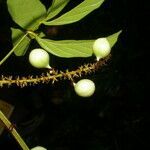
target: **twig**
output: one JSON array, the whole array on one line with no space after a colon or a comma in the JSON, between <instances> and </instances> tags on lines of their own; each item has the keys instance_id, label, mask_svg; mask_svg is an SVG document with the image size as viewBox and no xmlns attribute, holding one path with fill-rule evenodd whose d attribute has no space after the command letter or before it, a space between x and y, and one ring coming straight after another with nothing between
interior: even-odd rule
<instances>
[{"instance_id":1,"label":"twig","mask_svg":"<svg viewBox=\"0 0 150 150\"><path fill-rule=\"evenodd\" d=\"M3 87L5 85L9 86L14 85L20 86L22 88L26 86L34 85L40 83L50 83L48 82L52 81L52 84L56 82L54 81L62 80L60 79L67 80L65 79L72 80L73 78L82 77L80 76L90 74L96 71L106 64L110 57L110 55L104 59L101 60L94 63L89 63L81 66L77 69L73 71L66 70L65 72L61 71L49 70L51 71L44 74L44 73L40 76L33 76L31 75L27 77L20 77L20 76L13 78L15 77L11 76L7 77L2 75L0 78L0 87Z\"/></svg>"},{"instance_id":2,"label":"twig","mask_svg":"<svg viewBox=\"0 0 150 150\"><path fill-rule=\"evenodd\" d=\"M20 40L13 48L0 62L0 66L6 61L15 50L20 44L29 33L27 32Z\"/></svg>"},{"instance_id":3,"label":"twig","mask_svg":"<svg viewBox=\"0 0 150 150\"><path fill-rule=\"evenodd\" d=\"M0 109L0 119L6 127L16 140L23 150L30 150L23 140L14 127L11 123L2 112Z\"/></svg>"}]
</instances>

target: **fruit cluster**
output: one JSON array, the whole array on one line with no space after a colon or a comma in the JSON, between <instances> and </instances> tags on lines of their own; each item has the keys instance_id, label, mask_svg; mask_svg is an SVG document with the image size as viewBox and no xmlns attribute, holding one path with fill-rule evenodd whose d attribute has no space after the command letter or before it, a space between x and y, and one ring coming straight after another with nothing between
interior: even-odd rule
<instances>
[{"instance_id":1,"label":"fruit cluster","mask_svg":"<svg viewBox=\"0 0 150 150\"><path fill-rule=\"evenodd\" d=\"M31 65L37 68L46 68L51 69L50 64L49 66L49 62L50 60L49 55L45 50L38 48L33 50L32 50L29 55L29 61ZM73 83L76 94L82 97L89 97L93 95L95 90L95 83L92 81L88 79L82 79L76 83ZM93 52L95 55L97 59L98 62L100 59L105 57L108 56L111 50L110 44L109 43L107 39L108 38L98 38L93 44Z\"/></svg>"}]
</instances>

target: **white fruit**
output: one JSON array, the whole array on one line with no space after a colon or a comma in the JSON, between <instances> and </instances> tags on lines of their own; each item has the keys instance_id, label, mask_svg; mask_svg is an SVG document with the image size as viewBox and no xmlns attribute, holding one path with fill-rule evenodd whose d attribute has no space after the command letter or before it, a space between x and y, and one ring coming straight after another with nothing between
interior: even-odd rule
<instances>
[{"instance_id":1,"label":"white fruit","mask_svg":"<svg viewBox=\"0 0 150 150\"><path fill-rule=\"evenodd\" d=\"M88 79L82 79L76 83L74 83L74 89L77 95L81 96L82 97L89 97L93 95L95 91L95 86L94 82Z\"/></svg>"},{"instance_id":2,"label":"white fruit","mask_svg":"<svg viewBox=\"0 0 150 150\"><path fill-rule=\"evenodd\" d=\"M110 53L111 49L110 45L107 39L108 38L99 38L96 40L95 41L93 45L93 51L96 57L97 57L97 61L100 59L105 57Z\"/></svg>"},{"instance_id":3,"label":"white fruit","mask_svg":"<svg viewBox=\"0 0 150 150\"><path fill-rule=\"evenodd\" d=\"M39 146L37 146L31 149L32 150L48 150L46 148Z\"/></svg>"},{"instance_id":4,"label":"white fruit","mask_svg":"<svg viewBox=\"0 0 150 150\"><path fill-rule=\"evenodd\" d=\"M45 50L38 48L33 50L32 50L29 55L29 61L31 64L33 66L37 68L50 68L48 69L52 68L49 66L49 55Z\"/></svg>"}]
</instances>

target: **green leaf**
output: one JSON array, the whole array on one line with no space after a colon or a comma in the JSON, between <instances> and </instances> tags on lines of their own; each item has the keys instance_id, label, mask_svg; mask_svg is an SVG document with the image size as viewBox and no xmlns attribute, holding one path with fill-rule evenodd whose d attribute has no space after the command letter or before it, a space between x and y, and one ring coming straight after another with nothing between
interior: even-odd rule
<instances>
[{"instance_id":1,"label":"green leaf","mask_svg":"<svg viewBox=\"0 0 150 150\"><path fill-rule=\"evenodd\" d=\"M36 30L39 25L41 20L45 17L46 13L46 10L44 5L38 0L7 0L8 9L10 14L11 14L13 20L23 28L25 29L32 30Z\"/></svg>"},{"instance_id":2,"label":"green leaf","mask_svg":"<svg viewBox=\"0 0 150 150\"><path fill-rule=\"evenodd\" d=\"M76 57L88 57L92 56L93 50L93 44L95 40L66 40L56 41L47 39L43 39L39 37L36 37L36 39L40 46L44 49L50 53L59 57L69 58ZM113 34L107 37L105 38L107 38L109 42L111 47L113 47L117 41L118 38L121 32L121 31L118 32Z\"/></svg>"},{"instance_id":3,"label":"green leaf","mask_svg":"<svg viewBox=\"0 0 150 150\"><path fill-rule=\"evenodd\" d=\"M18 56L23 56L26 52L29 46L31 39L26 36L25 37L25 33L18 29L12 28L11 27L12 33L12 37L14 48L16 46L15 50L14 51L15 55Z\"/></svg>"},{"instance_id":4,"label":"green leaf","mask_svg":"<svg viewBox=\"0 0 150 150\"><path fill-rule=\"evenodd\" d=\"M67 5L70 0L53 0L52 3L52 4L48 10L47 12L47 16L45 20L47 21L48 20L54 17L60 12L62 12L60 11L64 9L63 8Z\"/></svg>"},{"instance_id":5,"label":"green leaf","mask_svg":"<svg viewBox=\"0 0 150 150\"><path fill-rule=\"evenodd\" d=\"M118 32L111 35L107 37L107 41L108 40L111 47L113 47L117 41L119 36L122 31L122 30Z\"/></svg>"},{"instance_id":6,"label":"green leaf","mask_svg":"<svg viewBox=\"0 0 150 150\"><path fill-rule=\"evenodd\" d=\"M74 8L68 12L58 18L48 22L44 21L43 24L48 25L61 25L73 23L78 21L85 17L87 15L94 10L101 6L101 4L105 1L103 0L84 0L84 1Z\"/></svg>"},{"instance_id":7,"label":"green leaf","mask_svg":"<svg viewBox=\"0 0 150 150\"><path fill-rule=\"evenodd\" d=\"M41 38L42 38L46 36L47 35L43 32L41 32L37 35Z\"/></svg>"},{"instance_id":8,"label":"green leaf","mask_svg":"<svg viewBox=\"0 0 150 150\"><path fill-rule=\"evenodd\" d=\"M76 57L88 57L92 56L92 47L94 40L69 40L55 41L47 39L42 39L38 37L36 39L40 46L44 49L50 53L59 57L69 58Z\"/></svg>"}]
</instances>

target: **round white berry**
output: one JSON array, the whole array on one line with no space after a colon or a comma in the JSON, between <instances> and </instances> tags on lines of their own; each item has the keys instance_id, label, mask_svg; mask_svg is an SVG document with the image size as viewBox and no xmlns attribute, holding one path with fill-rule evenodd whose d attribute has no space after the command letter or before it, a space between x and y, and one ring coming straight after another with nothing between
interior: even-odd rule
<instances>
[{"instance_id":1,"label":"round white berry","mask_svg":"<svg viewBox=\"0 0 150 150\"><path fill-rule=\"evenodd\" d=\"M96 57L97 57L97 61L100 59L105 57L110 53L111 49L110 45L107 39L108 38L99 38L96 40L95 41L93 45L93 51Z\"/></svg>"},{"instance_id":2,"label":"round white berry","mask_svg":"<svg viewBox=\"0 0 150 150\"><path fill-rule=\"evenodd\" d=\"M39 146L37 146L31 149L32 150L48 150L46 148Z\"/></svg>"},{"instance_id":3,"label":"round white berry","mask_svg":"<svg viewBox=\"0 0 150 150\"><path fill-rule=\"evenodd\" d=\"M37 68L51 68L49 65L49 55L45 50L38 48L33 50L32 50L29 55L29 61L31 64L33 66Z\"/></svg>"},{"instance_id":4,"label":"round white berry","mask_svg":"<svg viewBox=\"0 0 150 150\"><path fill-rule=\"evenodd\" d=\"M94 82L88 79L82 79L76 83L74 83L74 89L77 95L81 96L82 97L89 97L93 95L95 90L95 86Z\"/></svg>"}]
</instances>

